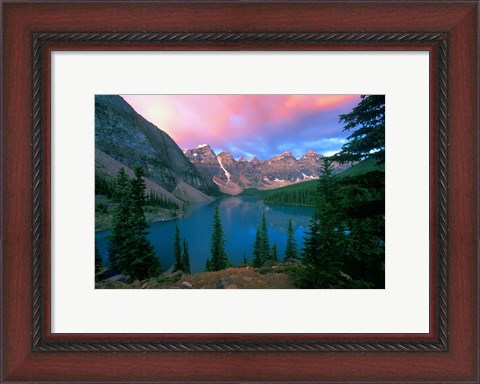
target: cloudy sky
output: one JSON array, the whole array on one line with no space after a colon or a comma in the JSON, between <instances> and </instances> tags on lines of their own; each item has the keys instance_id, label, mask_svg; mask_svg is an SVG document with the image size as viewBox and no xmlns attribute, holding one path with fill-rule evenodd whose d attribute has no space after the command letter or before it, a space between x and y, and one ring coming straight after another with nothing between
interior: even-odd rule
<instances>
[{"instance_id":1,"label":"cloudy sky","mask_svg":"<svg viewBox=\"0 0 480 384\"><path fill-rule=\"evenodd\" d=\"M308 150L327 155L333 154L339 150L349 134L343 131L343 127L339 122L339 114L348 113L360 100L360 95L121 95L137 112L171 136L182 149L194 148L201 144L209 144L217 154L223 151L231 152L235 158L245 157L250 160L255 156L261 159L266 159L288 150L297 158L303 156Z\"/></svg>"}]
</instances>

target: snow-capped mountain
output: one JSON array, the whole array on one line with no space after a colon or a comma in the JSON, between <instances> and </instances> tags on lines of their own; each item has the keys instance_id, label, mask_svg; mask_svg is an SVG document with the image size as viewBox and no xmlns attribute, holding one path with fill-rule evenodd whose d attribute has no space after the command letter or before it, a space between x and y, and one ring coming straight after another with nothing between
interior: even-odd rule
<instances>
[{"instance_id":1,"label":"snow-capped mountain","mask_svg":"<svg viewBox=\"0 0 480 384\"><path fill-rule=\"evenodd\" d=\"M270 189L318 178L320 174L320 167L324 156L310 150L302 157L297 160L289 150L266 160L261 160L256 157L249 161L245 158L234 159L231 153L225 152L216 155L208 144L202 144L196 148L183 150L185 155L196 167L203 176L212 179L219 187L222 192L235 195L240 193L246 188ZM335 171L339 172L349 166L334 164Z\"/></svg>"}]
</instances>

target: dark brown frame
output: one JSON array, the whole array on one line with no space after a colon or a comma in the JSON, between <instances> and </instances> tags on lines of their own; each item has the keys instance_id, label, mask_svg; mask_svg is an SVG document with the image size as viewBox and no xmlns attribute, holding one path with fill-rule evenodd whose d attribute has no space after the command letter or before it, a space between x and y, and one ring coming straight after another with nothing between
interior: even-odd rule
<instances>
[{"instance_id":1,"label":"dark brown frame","mask_svg":"<svg viewBox=\"0 0 480 384\"><path fill-rule=\"evenodd\" d=\"M457 2L406 3L266 3L262 4L125 2L121 3L3 3L3 29L2 200L3 269L2 284L2 381L390 381L479 382L477 249L478 187L476 182L478 167L478 70L477 55L478 2ZM50 242L50 145L49 52L58 49L145 50L212 50L217 49L260 50L427 50L431 52L430 81L430 189L431 193L430 216L430 330L429 334L345 335L306 334L296 335L204 335L200 334L138 335L78 335L50 334L50 315Z\"/></svg>"}]
</instances>

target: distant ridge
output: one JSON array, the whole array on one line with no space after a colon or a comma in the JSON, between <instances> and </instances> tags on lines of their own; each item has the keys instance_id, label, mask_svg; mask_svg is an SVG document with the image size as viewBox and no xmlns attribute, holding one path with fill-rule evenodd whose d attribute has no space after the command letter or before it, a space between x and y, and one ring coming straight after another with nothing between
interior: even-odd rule
<instances>
[{"instance_id":1,"label":"distant ridge","mask_svg":"<svg viewBox=\"0 0 480 384\"><path fill-rule=\"evenodd\" d=\"M302 157L296 160L291 151L286 151L267 160L261 160L256 157L249 161L245 158L234 159L230 152L223 152L216 155L208 144L201 144L195 148L182 151L205 178L209 178L215 182L223 193L235 195L248 188L254 188L262 190L274 189L308 180L317 179L320 175L319 171L324 156L310 150ZM333 163L335 172L340 172L350 166Z\"/></svg>"}]
</instances>

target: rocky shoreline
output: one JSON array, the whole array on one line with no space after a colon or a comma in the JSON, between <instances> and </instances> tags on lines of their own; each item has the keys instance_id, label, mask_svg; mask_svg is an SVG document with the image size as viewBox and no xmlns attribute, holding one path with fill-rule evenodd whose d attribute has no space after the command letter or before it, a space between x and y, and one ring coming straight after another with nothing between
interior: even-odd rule
<instances>
[{"instance_id":1,"label":"rocky shoreline","mask_svg":"<svg viewBox=\"0 0 480 384\"><path fill-rule=\"evenodd\" d=\"M184 212L176 212L175 216L171 216L171 211L167 210L163 210L156 214L148 213L146 214L147 222L149 223L160 222L164 222L179 219L186 215ZM102 215L96 214L95 221L95 232L99 232L112 229L112 214L106 214Z\"/></svg>"}]
</instances>

